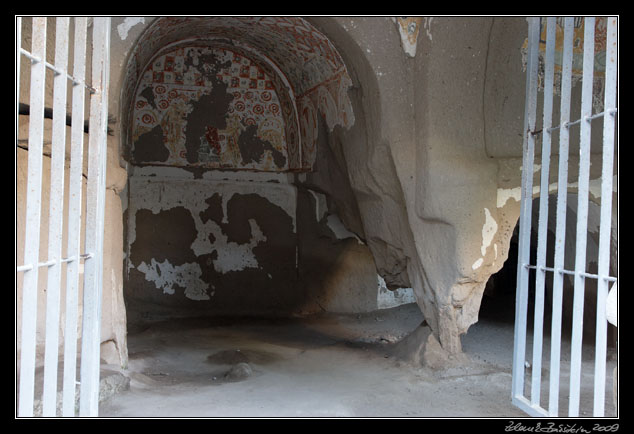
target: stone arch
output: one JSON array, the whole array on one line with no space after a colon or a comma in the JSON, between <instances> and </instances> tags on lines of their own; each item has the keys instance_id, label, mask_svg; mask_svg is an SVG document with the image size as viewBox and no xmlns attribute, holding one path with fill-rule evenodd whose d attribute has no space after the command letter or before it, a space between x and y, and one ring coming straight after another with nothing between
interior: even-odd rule
<instances>
[{"instance_id":1,"label":"stone arch","mask_svg":"<svg viewBox=\"0 0 634 434\"><path fill-rule=\"evenodd\" d=\"M272 78L281 102L280 114L285 118L284 138L288 145L289 160L286 169L296 171L310 170L314 161L314 148L317 137L301 127L301 111L297 108L298 102L310 100L328 119L330 128L337 124L348 127L355 122L347 95L347 89L352 83L346 67L339 54L328 38L302 17L159 17L150 23L139 37L129 56L125 70L121 95L121 106L123 158L130 161L130 150L138 137L134 137L135 111L135 100L144 89L139 89L139 84L148 79L145 75L153 67L152 62L160 61L172 50L187 50L193 44L202 45L219 50L230 51L251 59ZM326 91L329 95L331 103L327 105L317 104ZM175 78L170 74L169 81L187 82L187 78L182 77ZM213 80L216 72L208 71L207 81ZM228 73L222 77L226 82ZM227 73L226 67L221 73Z\"/></svg>"},{"instance_id":2,"label":"stone arch","mask_svg":"<svg viewBox=\"0 0 634 434\"><path fill-rule=\"evenodd\" d=\"M149 23L131 47L121 93L122 149L129 151L124 157L132 166L129 188L127 222L128 275L126 295L140 300L188 309L194 305L214 314L221 300L238 314L245 312L213 285L264 281L270 298L259 293L257 303L250 302L253 310L275 308L282 314L299 307L303 300L289 288L299 278L297 274L286 282L297 262L295 247L300 236L298 227L300 203L318 196L303 194L317 191L329 195L327 209L342 218L351 232L365 238L344 161L340 160L338 179L342 183L321 190L313 184L301 184L313 171L319 149L330 148L331 143L342 152L341 135L350 130L356 144L364 144L366 124L356 127L355 120L356 107L348 96L354 86L352 73L335 46L321 29L302 18L204 17L158 18ZM212 84L210 91L204 85L197 96L207 95L211 99L215 83L222 96L229 90L230 76L221 84L214 77L228 73L234 65L229 65L224 52L238 53L263 69L272 80L279 99L287 98L288 104L281 104L279 114L284 122L286 143L298 143L296 152L289 146L285 156L290 163L282 167L226 167L201 164L201 160L174 162L169 155L164 161L145 160L146 167L138 168L134 153L139 134L135 135L134 122L139 120L140 113L135 114L136 102L151 105L143 95L143 80L155 61L163 62L179 50L184 65L189 50L200 50L195 55L211 66L200 73ZM181 220L189 235L197 233L188 247L180 246L184 254L167 258L153 255L150 246L157 244L147 230L156 224L155 220L166 229ZM367 283L374 279L374 288L368 286L370 293L377 290L377 275L368 246L362 245L363 281ZM267 261L266 244L282 253L284 264L269 272L257 269ZM267 131L276 129L272 118L257 125L257 139L265 140ZM225 264L224 251L242 256L240 264ZM290 216L290 231L273 226L267 227L266 222L275 220L279 225ZM308 303L312 302L312 288L305 290ZM184 286L200 289L195 294L188 293ZM241 127L246 131L248 127L246 119L241 119ZM149 134L157 124L150 124L144 132ZM246 179L236 172L242 169L249 174ZM235 102L230 95L225 102L228 107ZM289 235L285 242L273 233ZM337 307L344 296L335 295ZM176 177L182 188L170 183ZM147 95L156 98L154 87ZM368 302L361 294L359 305ZM171 166L159 172L156 166ZM194 65L193 52L187 62ZM180 152L188 152L182 142ZM237 278L238 272L249 278ZM295 205L288 206L287 200L294 201ZM275 245L271 242L277 237L280 241ZM321 207L324 201L311 206ZM236 230L228 227L235 222ZM301 172L301 178L291 172Z\"/></svg>"}]
</instances>

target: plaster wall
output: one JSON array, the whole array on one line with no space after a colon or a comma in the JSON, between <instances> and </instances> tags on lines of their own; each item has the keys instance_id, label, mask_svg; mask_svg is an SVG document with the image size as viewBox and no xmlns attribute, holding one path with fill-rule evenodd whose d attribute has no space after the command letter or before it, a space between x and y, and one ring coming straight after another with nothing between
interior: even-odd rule
<instances>
[{"instance_id":1,"label":"plaster wall","mask_svg":"<svg viewBox=\"0 0 634 434\"><path fill-rule=\"evenodd\" d=\"M292 184L295 175L281 173L233 172L207 171L199 178L182 168L146 166L135 167L127 187L126 228L126 256L124 292L129 322L139 322L177 316L227 316L236 315L261 316L309 314L323 311L336 312L365 312L415 302L410 288L403 288L398 292L388 291L377 272L371 252L363 241L344 226L329 196L304 184Z\"/></svg>"},{"instance_id":2,"label":"plaster wall","mask_svg":"<svg viewBox=\"0 0 634 434\"><path fill-rule=\"evenodd\" d=\"M160 304L191 307L195 310L202 304L206 311L225 314L278 313L285 312L299 301L296 286L297 251L295 212L297 192L293 185L279 182L280 176L271 179L252 179L225 180L212 178L194 179L190 172L179 170L161 173L160 169L145 168L145 170L136 170L129 183L129 205L127 211L127 295L129 301L144 300Z\"/></svg>"}]
</instances>

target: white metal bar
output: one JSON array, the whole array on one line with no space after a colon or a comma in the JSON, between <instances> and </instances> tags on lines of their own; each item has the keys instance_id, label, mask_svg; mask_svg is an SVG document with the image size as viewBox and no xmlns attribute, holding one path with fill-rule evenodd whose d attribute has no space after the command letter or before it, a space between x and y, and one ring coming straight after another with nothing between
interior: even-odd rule
<instances>
[{"instance_id":1,"label":"white metal bar","mask_svg":"<svg viewBox=\"0 0 634 434\"><path fill-rule=\"evenodd\" d=\"M576 245L575 271L585 271L587 236L588 198L590 158L590 142L591 124L589 120L581 123L580 134L579 169ZM569 417L578 417L579 411L582 352L583 319L585 284L584 277L576 273L574 281L573 314L573 325L571 343L571 361L570 384ZM581 120L592 115L592 102L594 55L594 39L595 17L586 17L584 24L584 44L581 109Z\"/></svg>"},{"instance_id":2,"label":"white metal bar","mask_svg":"<svg viewBox=\"0 0 634 434\"><path fill-rule=\"evenodd\" d=\"M72 96L71 154L69 181L69 199L67 253L69 257L79 256L80 248L82 191L83 141L84 100L85 92L83 86L74 86ZM62 415L66 417L75 416L76 356L77 358L79 264L75 261L68 264L67 270L66 313L64 352L63 406ZM85 57L87 17L76 17L74 21L74 51L73 76L78 77L85 77Z\"/></svg>"},{"instance_id":3,"label":"white metal bar","mask_svg":"<svg viewBox=\"0 0 634 434\"><path fill-rule=\"evenodd\" d=\"M93 87L89 86L84 80L77 78L71 75L66 71L55 66L45 61L44 60L45 67L53 71L57 75L63 75L75 85L81 85L83 86L92 93L96 91ZM31 60L35 62L40 62L43 60L24 49L20 48L20 53Z\"/></svg>"},{"instance_id":4,"label":"white metal bar","mask_svg":"<svg viewBox=\"0 0 634 434\"><path fill-rule=\"evenodd\" d=\"M105 168L107 129L107 96L109 53L110 19L103 17L94 17L93 26L92 82L98 91L91 97L90 116L91 131L89 138L86 226L86 248L97 253L96 257L86 263L84 271L84 301L82 339L80 401L80 416L98 416L99 380L99 363L101 312L103 226L105 193Z\"/></svg>"},{"instance_id":5,"label":"white metal bar","mask_svg":"<svg viewBox=\"0 0 634 434\"><path fill-rule=\"evenodd\" d=\"M65 75L57 74L54 78L54 89L50 189L48 248L48 257L61 257L62 249L64 176L66 124L65 126L67 81ZM48 269L48 279L46 309L46 328L44 372L42 406L42 415L46 417L55 416L56 410L59 340L61 265L60 261L52 261ZM68 55L69 17L58 17L56 21L56 35L55 64L58 69L65 70L67 66Z\"/></svg>"},{"instance_id":6,"label":"white metal bar","mask_svg":"<svg viewBox=\"0 0 634 434\"><path fill-rule=\"evenodd\" d=\"M19 128L19 104L20 100L21 62L20 54L22 38L21 36L22 32L22 21L21 17L16 17L16 56L15 60L16 64L16 73L15 96L16 109L15 111L16 127L15 125L16 137L16 141Z\"/></svg>"},{"instance_id":7,"label":"white metal bar","mask_svg":"<svg viewBox=\"0 0 634 434\"><path fill-rule=\"evenodd\" d=\"M605 275L609 274L612 203L612 186L614 151L615 127L615 115L604 116L603 133L603 150L599 246L598 275ZM594 403L593 416L603 418L605 410L605 390L607 335L606 302L608 292L608 284L606 280L600 279L597 283L597 313L596 336L595 364ZM608 21L606 45L606 57L604 103L605 109L616 106L617 31L617 17L609 17Z\"/></svg>"},{"instance_id":8,"label":"white metal bar","mask_svg":"<svg viewBox=\"0 0 634 434\"><path fill-rule=\"evenodd\" d=\"M555 273L553 277L553 294L552 319L550 337L550 373L548 399L548 415L556 418L559 414L559 378L561 367L561 327L563 303L563 273ZM564 249L566 242L566 214L568 195L568 161L570 137L570 128L562 128L559 132L559 171L557 177L557 205L555 231L555 256L552 267L556 270L562 270L564 266ZM564 37L561 73L560 110L559 119L561 125L566 125L570 118L570 95L572 87L572 58L574 23L574 17L565 17L564 22Z\"/></svg>"},{"instance_id":9,"label":"white metal bar","mask_svg":"<svg viewBox=\"0 0 634 434\"><path fill-rule=\"evenodd\" d=\"M548 417L548 412L544 409L538 405L534 404L523 396L517 396L512 399L513 404L517 406L517 407L525 412L530 416L535 417Z\"/></svg>"},{"instance_id":10,"label":"white metal bar","mask_svg":"<svg viewBox=\"0 0 634 434\"><path fill-rule=\"evenodd\" d=\"M523 139L523 166L521 196L520 227L519 242L519 263L528 263L530 258L530 234L531 226L534 143L534 134L536 114L537 90L538 53L540 26L540 19L532 16L529 21L528 45L529 49L527 66L528 72L526 87L526 98ZM524 267L518 267L514 339L512 397L524 396L524 370L526 346L527 307L528 287L528 270Z\"/></svg>"},{"instance_id":11,"label":"white metal bar","mask_svg":"<svg viewBox=\"0 0 634 434\"><path fill-rule=\"evenodd\" d=\"M591 121L595 119L601 118L607 114L613 114L618 110L615 108L609 108L602 112L597 113L591 116L586 117L582 119L578 119L574 121L570 122L566 122L565 124L561 124L557 126L548 128L548 131L554 131L560 129L562 125L565 127L569 127L581 123L582 120Z\"/></svg>"},{"instance_id":12,"label":"white metal bar","mask_svg":"<svg viewBox=\"0 0 634 434\"><path fill-rule=\"evenodd\" d=\"M57 259L52 259L45 262L41 262L37 263L37 267L49 267L53 265L67 263L72 262L77 260L77 256L70 257ZM24 264L26 265L17 266L15 271L27 271L33 269L33 264ZM94 256L92 253L80 254L79 257L81 259L86 259L91 258Z\"/></svg>"},{"instance_id":13,"label":"white metal bar","mask_svg":"<svg viewBox=\"0 0 634 434\"><path fill-rule=\"evenodd\" d=\"M39 258L41 203L42 162L45 83L45 68L42 62L31 64L29 140L28 138L28 171L26 209L24 263L37 263ZM21 351L19 396L19 416L29 417L33 415L34 385L34 378L36 351L37 293L38 277L38 268L35 267L24 273L22 297ZM33 52L45 59L46 49L46 17L33 17L32 42Z\"/></svg>"},{"instance_id":14,"label":"white metal bar","mask_svg":"<svg viewBox=\"0 0 634 434\"><path fill-rule=\"evenodd\" d=\"M555 272L561 274L565 274L574 276L579 275L584 278L600 279L604 280L608 282L616 282L617 278L612 276L604 275L599 275L591 273L584 272L574 271L558 268L549 267L543 266L536 266L528 264L524 264L525 267L529 269L534 269L552 272Z\"/></svg>"},{"instance_id":15,"label":"white metal bar","mask_svg":"<svg viewBox=\"0 0 634 434\"><path fill-rule=\"evenodd\" d=\"M548 130L552 124L554 73L554 59L556 17L548 17L547 22L547 29L545 63L544 98L542 147L541 162L541 181L539 206L537 254L537 264L540 268L545 266L548 222L548 199L549 171L551 151L551 134ZM536 277L533 340L533 358L531 380L531 402L535 407L540 405L543 336L544 304L545 292L545 270L537 268Z\"/></svg>"}]
</instances>

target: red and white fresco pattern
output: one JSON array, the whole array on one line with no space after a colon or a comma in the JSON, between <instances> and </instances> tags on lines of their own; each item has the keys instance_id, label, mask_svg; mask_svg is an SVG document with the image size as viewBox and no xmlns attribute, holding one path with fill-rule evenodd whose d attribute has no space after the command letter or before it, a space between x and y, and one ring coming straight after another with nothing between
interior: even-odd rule
<instances>
[{"instance_id":1,"label":"red and white fresco pattern","mask_svg":"<svg viewBox=\"0 0 634 434\"><path fill-rule=\"evenodd\" d=\"M182 47L156 58L143 74L138 87L134 107L134 127L132 139L134 143L141 136L160 124L164 134L164 144L171 154L165 164L178 165L188 165L185 156L185 135L187 113L191 112L191 103L210 91L211 84L205 77L202 67L185 67L187 54L193 57L196 64L198 53L208 54L212 51L220 63L229 61L231 66L220 70L215 76L227 84L227 90L233 97L226 114L226 129L208 127L203 138L214 150L219 159L215 161L200 162L199 165L207 167L242 168L270 171L288 170L288 160L285 167L277 167L268 153L263 162L242 164L237 142L241 132L249 125L257 125L257 137L269 142L284 155L288 154L282 105L272 78L259 65L244 55L222 48L196 47ZM152 88L153 101L148 101L147 88Z\"/></svg>"},{"instance_id":2,"label":"red and white fresco pattern","mask_svg":"<svg viewBox=\"0 0 634 434\"><path fill-rule=\"evenodd\" d=\"M317 133L315 127L307 127L315 123L318 111L323 116L329 129L337 125L349 128L354 122L353 111L347 92L352 83L344 62L330 40L310 23L300 17L224 17L159 17L150 24L131 53L127 71L127 84L133 86L141 79L144 63L166 46L185 40L209 41L222 39L235 42L248 47L270 60L283 76L283 81L290 86L291 101L287 100L278 90L282 110L295 111L297 118L292 122L286 117L285 133L290 170L310 170L315 158ZM301 139L301 147L294 147ZM302 113L306 114L307 118L301 119Z\"/></svg>"}]
</instances>

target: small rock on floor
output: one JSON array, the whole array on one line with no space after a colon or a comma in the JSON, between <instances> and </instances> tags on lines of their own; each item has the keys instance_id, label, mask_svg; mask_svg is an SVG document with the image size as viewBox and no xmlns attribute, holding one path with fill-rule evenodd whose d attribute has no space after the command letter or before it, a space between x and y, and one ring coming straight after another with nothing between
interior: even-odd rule
<instances>
[{"instance_id":1,"label":"small rock on floor","mask_svg":"<svg viewBox=\"0 0 634 434\"><path fill-rule=\"evenodd\" d=\"M225 379L229 381L241 381L246 379L251 376L253 372L252 369L248 363L241 362L233 366L225 375Z\"/></svg>"}]
</instances>

